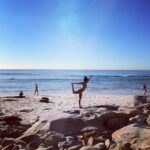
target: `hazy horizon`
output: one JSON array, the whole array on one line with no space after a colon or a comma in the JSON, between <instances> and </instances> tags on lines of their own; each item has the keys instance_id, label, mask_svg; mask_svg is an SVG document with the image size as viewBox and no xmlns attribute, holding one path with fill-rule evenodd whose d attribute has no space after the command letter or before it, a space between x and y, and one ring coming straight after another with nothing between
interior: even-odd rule
<instances>
[{"instance_id":1,"label":"hazy horizon","mask_svg":"<svg viewBox=\"0 0 150 150\"><path fill-rule=\"evenodd\" d=\"M127 1L119 0L67 0L34 0L30 1L10 0L0 0L0 7L0 69L67 69L75 70L73 69L88 70L150 70L150 65L149 61L150 57L149 43L150 39L150 4L150 0L125 0Z\"/></svg>"}]
</instances>

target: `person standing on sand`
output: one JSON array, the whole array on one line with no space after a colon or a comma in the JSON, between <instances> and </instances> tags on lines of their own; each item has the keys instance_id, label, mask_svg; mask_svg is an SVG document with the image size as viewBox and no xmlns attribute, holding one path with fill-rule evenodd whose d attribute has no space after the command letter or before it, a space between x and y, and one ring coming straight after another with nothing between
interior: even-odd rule
<instances>
[{"instance_id":1,"label":"person standing on sand","mask_svg":"<svg viewBox=\"0 0 150 150\"><path fill-rule=\"evenodd\" d=\"M86 76L84 76L84 78L83 82L76 83L72 83L72 90L73 94L79 94L79 108L82 108L81 103L82 95L85 90L87 87L87 85L90 80L92 76L92 74L89 78ZM82 86L82 88L76 91L74 89L74 84L81 84Z\"/></svg>"},{"instance_id":2,"label":"person standing on sand","mask_svg":"<svg viewBox=\"0 0 150 150\"><path fill-rule=\"evenodd\" d=\"M38 96L39 95L38 86L39 85L35 84L35 90L34 95L38 94L36 95Z\"/></svg>"},{"instance_id":3,"label":"person standing on sand","mask_svg":"<svg viewBox=\"0 0 150 150\"><path fill-rule=\"evenodd\" d=\"M145 83L143 86L143 93L145 97L147 92L147 87Z\"/></svg>"}]
</instances>

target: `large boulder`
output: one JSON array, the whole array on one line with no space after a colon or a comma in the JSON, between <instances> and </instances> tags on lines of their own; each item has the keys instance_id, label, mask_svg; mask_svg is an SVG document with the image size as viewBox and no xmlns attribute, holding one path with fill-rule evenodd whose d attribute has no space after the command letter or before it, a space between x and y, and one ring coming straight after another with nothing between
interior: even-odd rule
<instances>
[{"instance_id":1,"label":"large boulder","mask_svg":"<svg viewBox=\"0 0 150 150\"><path fill-rule=\"evenodd\" d=\"M69 135L74 134L78 134L81 129L85 126L81 116L79 115L73 115L65 113L55 111L51 111L48 113L46 113L41 116L38 122L37 122L23 134L25 135L38 133L40 134L44 134L50 131L54 131L62 134Z\"/></svg>"},{"instance_id":2,"label":"large boulder","mask_svg":"<svg viewBox=\"0 0 150 150\"><path fill-rule=\"evenodd\" d=\"M133 124L126 126L117 131L112 134L112 138L117 142L119 143L123 143L126 142L131 144L133 149L138 149L138 148L142 150L149 149L150 149L150 127L136 124Z\"/></svg>"},{"instance_id":3,"label":"large boulder","mask_svg":"<svg viewBox=\"0 0 150 150\"><path fill-rule=\"evenodd\" d=\"M127 113L112 112L106 112L108 113L101 114L98 118L99 121L102 125L103 126L109 129L110 130L114 131L121 128L126 125L127 125L129 119L129 115L125 114Z\"/></svg>"},{"instance_id":4,"label":"large boulder","mask_svg":"<svg viewBox=\"0 0 150 150\"><path fill-rule=\"evenodd\" d=\"M32 134L36 134L36 133L40 134L44 134L50 131L54 131L65 135L75 135L79 133L84 127L89 126L93 126L97 127L103 131L103 129L101 125L101 123L98 119L98 118L94 116L90 116L88 117L76 114L76 116L74 113L74 115L61 112L55 111L51 111L48 113L46 113L41 116L38 122L37 122L23 134L25 135Z\"/></svg>"}]
</instances>

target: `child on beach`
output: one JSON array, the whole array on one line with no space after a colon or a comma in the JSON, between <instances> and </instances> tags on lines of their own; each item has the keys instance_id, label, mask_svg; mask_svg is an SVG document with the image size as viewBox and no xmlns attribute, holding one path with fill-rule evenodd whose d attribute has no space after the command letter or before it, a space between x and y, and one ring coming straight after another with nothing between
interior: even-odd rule
<instances>
[{"instance_id":1,"label":"child on beach","mask_svg":"<svg viewBox=\"0 0 150 150\"><path fill-rule=\"evenodd\" d=\"M145 97L147 92L147 87L145 83L143 86L143 93Z\"/></svg>"},{"instance_id":2,"label":"child on beach","mask_svg":"<svg viewBox=\"0 0 150 150\"><path fill-rule=\"evenodd\" d=\"M72 83L72 88L73 94L79 94L79 108L82 108L81 104L82 94L85 90L87 87L87 85L90 80L92 76L92 74L89 78L86 76L84 76L84 78L83 82L76 83ZM76 91L74 89L74 84L81 84L82 86L82 88Z\"/></svg>"},{"instance_id":3,"label":"child on beach","mask_svg":"<svg viewBox=\"0 0 150 150\"><path fill-rule=\"evenodd\" d=\"M34 96L35 94L39 95L38 86L39 85L35 84L35 89Z\"/></svg>"}]
</instances>

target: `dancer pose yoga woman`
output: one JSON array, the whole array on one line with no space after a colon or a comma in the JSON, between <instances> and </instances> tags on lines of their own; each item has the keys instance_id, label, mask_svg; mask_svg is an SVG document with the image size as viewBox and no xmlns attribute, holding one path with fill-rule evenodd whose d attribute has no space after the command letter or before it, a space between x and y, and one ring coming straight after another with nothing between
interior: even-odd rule
<instances>
[{"instance_id":1,"label":"dancer pose yoga woman","mask_svg":"<svg viewBox=\"0 0 150 150\"><path fill-rule=\"evenodd\" d=\"M87 85L90 80L92 76L92 74L90 77L84 76L84 78L83 82L76 83L72 83L72 88L73 94L79 94L79 107L82 108L81 105L82 94L85 90L87 87ZM81 84L82 86L82 88L76 91L74 89L74 84Z\"/></svg>"}]
</instances>

